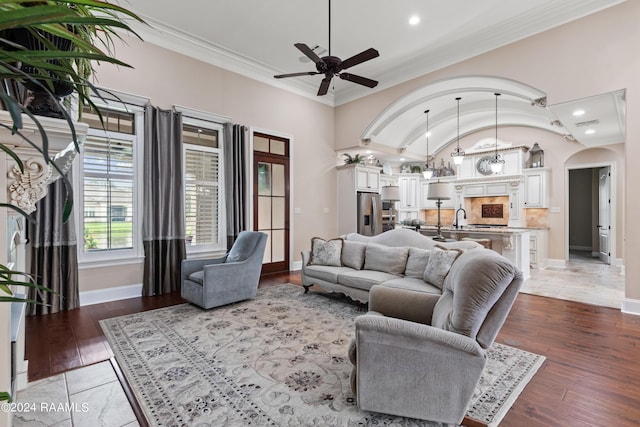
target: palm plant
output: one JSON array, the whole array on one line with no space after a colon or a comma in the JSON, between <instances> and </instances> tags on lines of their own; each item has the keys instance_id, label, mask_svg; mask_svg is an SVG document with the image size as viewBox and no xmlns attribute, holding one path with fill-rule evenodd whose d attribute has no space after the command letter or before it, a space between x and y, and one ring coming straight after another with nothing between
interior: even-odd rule
<instances>
[{"instance_id":1,"label":"palm plant","mask_svg":"<svg viewBox=\"0 0 640 427\"><path fill-rule=\"evenodd\" d=\"M96 110L101 120L101 116L90 97L91 92L100 95L89 79L93 70L92 65L94 61L110 63L125 67L129 66L113 57L112 53L115 39L120 39L119 31L127 31L135 35L126 20L143 21L131 11L114 4L98 0L43 1L39 0L0 0L0 78L6 82L18 82L31 87L36 87L57 103L54 87L59 84L69 85L77 94L80 105L87 104ZM22 104L22 100L13 92L0 90L0 102L11 116L12 126L0 123L0 125L18 136L41 155L45 162L50 165L61 175L67 189L67 199L64 210L65 221L70 217L72 206L72 195L70 183L49 155L49 147L47 135L37 116ZM0 266L0 302L25 301L13 296L10 286L21 286L50 291L37 283L30 275ZM40 137L38 143L21 132L25 115L38 127ZM79 148L73 117L62 107L62 117L68 124L73 141L78 152ZM14 160L20 170L24 172L23 163L17 154L7 145L0 143L0 149ZM26 33L37 42L36 46L21 44L15 36L17 32ZM25 212L8 203L0 203L0 207L16 210L28 218ZM52 36L66 41L66 46L61 47L52 42ZM0 392L0 401L10 397L6 392Z\"/></svg>"}]
</instances>

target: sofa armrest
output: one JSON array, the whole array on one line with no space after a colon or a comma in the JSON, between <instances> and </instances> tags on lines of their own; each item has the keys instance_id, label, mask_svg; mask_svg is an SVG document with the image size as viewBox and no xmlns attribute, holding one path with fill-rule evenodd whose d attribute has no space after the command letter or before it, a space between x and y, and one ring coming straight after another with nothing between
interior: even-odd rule
<instances>
[{"instance_id":1,"label":"sofa armrest","mask_svg":"<svg viewBox=\"0 0 640 427\"><path fill-rule=\"evenodd\" d=\"M224 263L226 259L226 255L220 258L194 259L186 259L182 261L181 268L181 274L182 282L195 272L203 270L206 265L219 264Z\"/></svg>"},{"instance_id":2,"label":"sofa armrest","mask_svg":"<svg viewBox=\"0 0 640 427\"><path fill-rule=\"evenodd\" d=\"M311 252L307 250L305 251L301 251L302 268L303 272L308 264L309 264L311 256Z\"/></svg>"},{"instance_id":3,"label":"sofa armrest","mask_svg":"<svg viewBox=\"0 0 640 427\"><path fill-rule=\"evenodd\" d=\"M370 290L369 295L369 304L368 309L379 313L386 316L430 325L435 305L441 296L418 291L374 285Z\"/></svg>"},{"instance_id":4,"label":"sofa armrest","mask_svg":"<svg viewBox=\"0 0 640 427\"><path fill-rule=\"evenodd\" d=\"M486 353L475 340L462 335L429 326L387 317L364 315L356 318L356 347L355 386L358 405L361 409L449 423L460 423L486 364ZM390 400L388 390L394 384L394 398Z\"/></svg>"}]
</instances>

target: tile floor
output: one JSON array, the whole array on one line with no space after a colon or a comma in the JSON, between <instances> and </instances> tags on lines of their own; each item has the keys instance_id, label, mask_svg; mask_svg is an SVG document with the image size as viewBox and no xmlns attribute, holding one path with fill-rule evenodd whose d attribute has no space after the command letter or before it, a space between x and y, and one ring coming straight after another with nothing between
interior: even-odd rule
<instances>
[{"instance_id":1,"label":"tile floor","mask_svg":"<svg viewBox=\"0 0 640 427\"><path fill-rule=\"evenodd\" d=\"M522 287L521 292L560 299L574 301L620 309L624 298L624 275L621 267L605 264L580 252L572 252L565 268L548 267L544 269L532 269L530 278L526 280Z\"/></svg>"},{"instance_id":2,"label":"tile floor","mask_svg":"<svg viewBox=\"0 0 640 427\"><path fill-rule=\"evenodd\" d=\"M32 427L47 426L66 427L70 426L79 427L131 427L139 425L110 362L107 361L81 368L31 383L23 390L18 392L16 400L25 410L14 414L13 427Z\"/></svg>"},{"instance_id":3,"label":"tile floor","mask_svg":"<svg viewBox=\"0 0 640 427\"><path fill-rule=\"evenodd\" d=\"M109 360L100 363L71 371L29 384L27 388L19 392L16 401L23 404L34 403L37 411L14 414L14 427L65 426L83 427L87 426L124 427L139 426ZM565 268L531 269L531 278L525 281L521 291L526 293L616 308L620 309L624 296L624 276L620 267L610 266L576 253L572 255ZM60 404L67 405L67 410L58 410Z\"/></svg>"}]
</instances>

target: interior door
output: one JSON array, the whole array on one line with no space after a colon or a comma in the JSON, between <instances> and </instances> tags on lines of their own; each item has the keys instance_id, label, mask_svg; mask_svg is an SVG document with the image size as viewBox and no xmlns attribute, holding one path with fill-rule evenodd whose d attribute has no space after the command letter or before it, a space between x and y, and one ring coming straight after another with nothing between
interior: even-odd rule
<instances>
[{"instance_id":1,"label":"interior door","mask_svg":"<svg viewBox=\"0 0 640 427\"><path fill-rule=\"evenodd\" d=\"M262 273L282 272L289 270L289 240L290 236L289 199L289 175L288 140L271 136L255 133L254 141L254 228L268 235L267 245L264 254Z\"/></svg>"},{"instance_id":2,"label":"interior door","mask_svg":"<svg viewBox=\"0 0 640 427\"><path fill-rule=\"evenodd\" d=\"M598 223L599 247L599 259L605 263L610 264L610 233L612 232L610 219L611 215L610 188L610 167L604 167L599 170L599 196Z\"/></svg>"}]
</instances>

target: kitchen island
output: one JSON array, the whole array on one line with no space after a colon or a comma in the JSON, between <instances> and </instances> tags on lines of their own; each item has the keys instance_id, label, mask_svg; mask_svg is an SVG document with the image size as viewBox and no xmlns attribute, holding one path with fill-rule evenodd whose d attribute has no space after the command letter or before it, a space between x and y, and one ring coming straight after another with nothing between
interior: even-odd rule
<instances>
[{"instance_id":1,"label":"kitchen island","mask_svg":"<svg viewBox=\"0 0 640 427\"><path fill-rule=\"evenodd\" d=\"M491 249L501 254L519 268L522 272L525 279L530 278L530 235L529 230L525 228L492 227L465 226L460 228L448 227L441 227L441 233L445 238L455 240L461 240L465 238L478 239L491 239ZM421 234L432 237L437 234L437 227L423 225L418 228Z\"/></svg>"}]
</instances>

